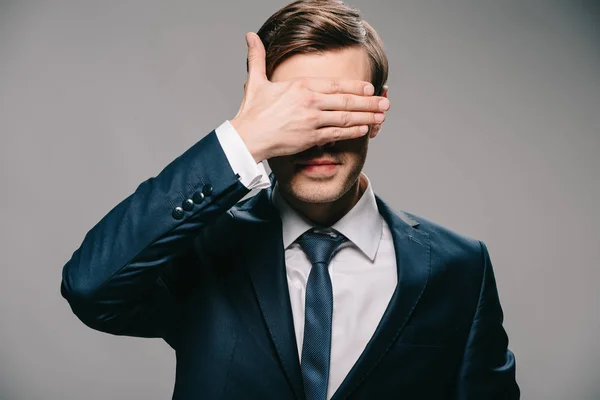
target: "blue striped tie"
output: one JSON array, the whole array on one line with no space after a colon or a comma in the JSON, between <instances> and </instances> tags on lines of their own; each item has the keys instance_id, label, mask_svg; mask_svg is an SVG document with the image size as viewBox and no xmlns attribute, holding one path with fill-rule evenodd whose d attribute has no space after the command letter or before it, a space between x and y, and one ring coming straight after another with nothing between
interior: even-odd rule
<instances>
[{"instance_id":1,"label":"blue striped tie","mask_svg":"<svg viewBox=\"0 0 600 400\"><path fill-rule=\"evenodd\" d=\"M304 335L301 362L301 368L307 400L326 400L330 362L333 301L332 286L328 268L334 252L347 238L338 232L331 230L327 233L319 233L312 229L303 234L297 241L306 254L312 265L309 275L306 288Z\"/></svg>"}]
</instances>

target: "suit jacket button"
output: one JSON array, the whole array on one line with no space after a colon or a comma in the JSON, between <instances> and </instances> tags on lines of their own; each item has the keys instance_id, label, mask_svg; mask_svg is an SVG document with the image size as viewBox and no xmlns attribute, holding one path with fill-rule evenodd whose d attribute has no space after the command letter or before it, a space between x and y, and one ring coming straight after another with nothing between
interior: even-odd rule
<instances>
[{"instance_id":1,"label":"suit jacket button","mask_svg":"<svg viewBox=\"0 0 600 400\"><path fill-rule=\"evenodd\" d=\"M202 202L203 201L205 196L204 195L202 192L195 192L192 198L194 203L198 204Z\"/></svg>"},{"instance_id":2,"label":"suit jacket button","mask_svg":"<svg viewBox=\"0 0 600 400\"><path fill-rule=\"evenodd\" d=\"M205 184L202 189L202 194L203 192L204 196L208 196L212 193L213 189L213 186L210 184Z\"/></svg>"},{"instance_id":3,"label":"suit jacket button","mask_svg":"<svg viewBox=\"0 0 600 400\"><path fill-rule=\"evenodd\" d=\"M182 205L183 210L187 211L191 211L192 210L194 206L194 202L193 200L188 198L188 199L183 202Z\"/></svg>"},{"instance_id":4,"label":"suit jacket button","mask_svg":"<svg viewBox=\"0 0 600 400\"><path fill-rule=\"evenodd\" d=\"M173 209L172 216L174 219L179 220L183 218L184 216L184 210L180 207L176 207Z\"/></svg>"}]
</instances>

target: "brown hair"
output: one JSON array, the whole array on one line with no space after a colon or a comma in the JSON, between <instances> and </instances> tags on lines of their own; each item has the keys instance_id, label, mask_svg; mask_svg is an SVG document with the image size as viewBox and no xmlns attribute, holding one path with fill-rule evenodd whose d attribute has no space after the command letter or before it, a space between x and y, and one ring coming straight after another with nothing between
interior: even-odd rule
<instances>
[{"instance_id":1,"label":"brown hair","mask_svg":"<svg viewBox=\"0 0 600 400\"><path fill-rule=\"evenodd\" d=\"M381 95L388 76L388 60L383 48L383 44L379 36L371 26L360 17L359 10L349 6L339 0L297 0L284 7L272 15L262 26L257 33L264 45L266 52L266 65L267 77L270 79L276 67L292 55L329 51L354 46L361 46L366 50L371 64L371 82L375 88L375 95Z\"/></svg>"}]
</instances>

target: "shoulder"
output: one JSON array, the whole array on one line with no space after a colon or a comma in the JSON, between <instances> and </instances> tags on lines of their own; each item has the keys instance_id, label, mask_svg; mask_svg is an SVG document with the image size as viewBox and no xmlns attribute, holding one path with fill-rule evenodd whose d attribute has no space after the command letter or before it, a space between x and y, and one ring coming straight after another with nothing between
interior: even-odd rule
<instances>
[{"instance_id":1,"label":"shoulder","mask_svg":"<svg viewBox=\"0 0 600 400\"><path fill-rule=\"evenodd\" d=\"M433 244L443 248L449 253L456 253L481 254L481 241L455 229L430 220L422 216L412 213L404 211L399 211L418 223L416 229L427 234L430 238Z\"/></svg>"},{"instance_id":2,"label":"shoulder","mask_svg":"<svg viewBox=\"0 0 600 400\"><path fill-rule=\"evenodd\" d=\"M481 279L487 255L487 249L485 244L480 240L444 225L430 220L422 216L406 211L398 211L397 213L402 219L402 214L412 220L414 225L412 229L414 229L418 231L428 238L430 249L431 261L436 270L451 273L455 272L462 276L468 275L472 276L477 280Z\"/></svg>"}]
</instances>

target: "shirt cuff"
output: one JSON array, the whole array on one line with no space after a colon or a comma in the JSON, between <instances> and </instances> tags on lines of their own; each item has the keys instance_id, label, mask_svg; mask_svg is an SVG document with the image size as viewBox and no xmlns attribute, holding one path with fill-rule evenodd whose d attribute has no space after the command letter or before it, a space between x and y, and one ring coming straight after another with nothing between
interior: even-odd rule
<instances>
[{"instance_id":1,"label":"shirt cuff","mask_svg":"<svg viewBox=\"0 0 600 400\"><path fill-rule=\"evenodd\" d=\"M255 188L262 189L270 187L271 185L268 175L262 161L257 164L243 141L235 129L228 120L227 120L216 129L216 135L230 165L232 169L238 176L242 184L251 190Z\"/></svg>"}]
</instances>

